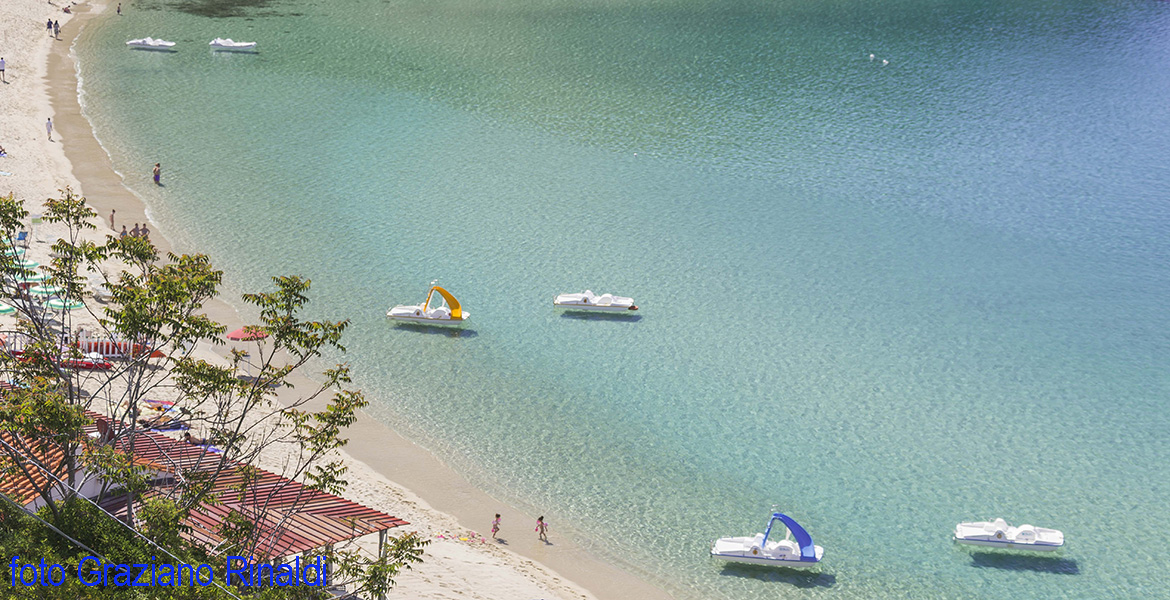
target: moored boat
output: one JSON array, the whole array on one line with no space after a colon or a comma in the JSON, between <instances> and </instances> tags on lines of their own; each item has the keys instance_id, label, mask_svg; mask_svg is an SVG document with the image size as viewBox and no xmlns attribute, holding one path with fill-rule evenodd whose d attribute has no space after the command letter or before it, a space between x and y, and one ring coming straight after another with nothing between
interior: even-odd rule
<instances>
[{"instance_id":1,"label":"moored boat","mask_svg":"<svg viewBox=\"0 0 1170 600\"><path fill-rule=\"evenodd\" d=\"M209 43L213 51L241 51L246 52L255 51L257 46L257 42L236 42L229 38L216 38Z\"/></svg>"},{"instance_id":2,"label":"moored boat","mask_svg":"<svg viewBox=\"0 0 1170 600\"><path fill-rule=\"evenodd\" d=\"M710 555L714 558L732 562L792 568L807 568L817 564L822 560L824 549L820 546L814 545L810 534L790 517L778 512L772 514L764 533L758 533L753 536L719 538L711 544ZM770 540L773 527L778 521L785 527L785 539L777 541Z\"/></svg>"},{"instance_id":3,"label":"moored boat","mask_svg":"<svg viewBox=\"0 0 1170 600\"><path fill-rule=\"evenodd\" d=\"M1054 551L1064 546L1064 534L1059 530L1037 527L1027 524L1016 527L1009 525L1003 518L998 518L993 521L960 523L956 526L953 537L956 543L1006 549L1040 551Z\"/></svg>"},{"instance_id":4,"label":"moored boat","mask_svg":"<svg viewBox=\"0 0 1170 600\"><path fill-rule=\"evenodd\" d=\"M387 313L387 317L395 321L429 325L462 326L469 316L468 312L462 310L461 306L456 298L443 288L436 285L431 287L425 302L420 305L401 305L390 308ZM437 292L441 300L439 306L431 307L432 300Z\"/></svg>"},{"instance_id":5,"label":"moored boat","mask_svg":"<svg viewBox=\"0 0 1170 600\"><path fill-rule=\"evenodd\" d=\"M176 43L159 39L156 39L149 37L127 41L126 45L134 48L152 50L172 50Z\"/></svg>"},{"instance_id":6,"label":"moored boat","mask_svg":"<svg viewBox=\"0 0 1170 600\"><path fill-rule=\"evenodd\" d=\"M616 296L612 294L595 295L590 289L582 293L559 294L554 300L554 307L569 310L595 311L604 312L633 311L638 310L632 298Z\"/></svg>"}]
</instances>

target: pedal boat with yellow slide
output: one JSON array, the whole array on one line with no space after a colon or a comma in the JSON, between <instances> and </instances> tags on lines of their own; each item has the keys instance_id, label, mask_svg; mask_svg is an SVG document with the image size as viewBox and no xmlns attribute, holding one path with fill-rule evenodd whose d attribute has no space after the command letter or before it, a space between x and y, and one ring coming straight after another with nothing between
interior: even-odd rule
<instances>
[{"instance_id":1,"label":"pedal boat with yellow slide","mask_svg":"<svg viewBox=\"0 0 1170 600\"><path fill-rule=\"evenodd\" d=\"M469 317L469 312L463 310L458 300L444 288L434 285L430 289L425 302L420 305L402 305L391 307L385 315L393 321L417 324L458 327L463 325ZM432 301L438 294L439 302L437 306L432 306Z\"/></svg>"}]
</instances>

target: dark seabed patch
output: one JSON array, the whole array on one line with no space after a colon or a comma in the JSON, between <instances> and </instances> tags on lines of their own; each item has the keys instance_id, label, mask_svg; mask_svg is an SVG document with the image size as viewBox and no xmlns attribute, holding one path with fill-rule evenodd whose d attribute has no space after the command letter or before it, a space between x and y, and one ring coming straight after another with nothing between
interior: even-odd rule
<instances>
[{"instance_id":1,"label":"dark seabed patch","mask_svg":"<svg viewBox=\"0 0 1170 600\"><path fill-rule=\"evenodd\" d=\"M241 17L246 16L249 10L268 8L274 4L273 0L188 0L169 4L168 5L182 12L194 15L215 18ZM270 12L261 16L281 16Z\"/></svg>"}]
</instances>

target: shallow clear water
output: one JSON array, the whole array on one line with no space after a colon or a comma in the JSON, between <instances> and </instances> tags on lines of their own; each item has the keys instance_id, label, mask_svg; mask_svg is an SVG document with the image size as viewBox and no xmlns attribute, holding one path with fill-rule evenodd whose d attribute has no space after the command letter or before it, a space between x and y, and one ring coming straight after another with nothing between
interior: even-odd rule
<instances>
[{"instance_id":1,"label":"shallow clear water","mask_svg":"<svg viewBox=\"0 0 1170 600\"><path fill-rule=\"evenodd\" d=\"M217 19L181 12L179 3L145 2L94 24L79 43L85 108L117 166L179 248L206 250L227 273L232 293L259 288L274 274L299 273L313 280L318 315L352 319L348 356L379 417L432 448L477 483L579 532L592 549L630 566L683 598L874 597L1129 597L1157 595L1170 586L1170 559L1155 544L1170 523L1165 499L1170 492L1168 392L1170 260L1170 6L1146 2L767 2L496 0L310 2L287 0ZM826 549L826 562L812 575L720 567L705 556L711 538L757 532L773 504L797 518ZM1070 545L1059 557L1002 557L951 547L954 523L996 517L1064 529ZM391 326L383 316L387 305L418 302L436 277L471 311L471 328L460 336ZM586 288L634 296L643 308L634 320L570 318L551 311L552 295ZM213 36L261 42L258 55L213 55L206 46ZM180 42L173 55L128 50L123 41L147 35ZM148 182L154 162L162 162L164 189Z\"/></svg>"}]
</instances>

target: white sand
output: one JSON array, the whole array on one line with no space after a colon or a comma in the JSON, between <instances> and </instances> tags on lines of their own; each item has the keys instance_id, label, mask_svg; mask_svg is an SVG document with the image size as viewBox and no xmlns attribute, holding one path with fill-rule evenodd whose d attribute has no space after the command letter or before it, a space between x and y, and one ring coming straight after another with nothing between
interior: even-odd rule
<instances>
[{"instance_id":1,"label":"white sand","mask_svg":"<svg viewBox=\"0 0 1170 600\"><path fill-rule=\"evenodd\" d=\"M589 555L566 539L559 539L556 528L551 533L555 546L538 543L531 531L534 518L484 495L421 449L365 417L352 430L350 451L375 462L370 466L346 454L351 485L344 496L412 523L404 530L417 531L430 541L422 565L399 576L395 596L428 599L478 599L595 598L589 591L557 574L546 564L570 574L602 598L667 598L663 591ZM122 185L77 107L75 72L66 52L76 33L76 27L66 27L74 19L84 20L113 6L96 1L90 6L76 6L72 15L61 12L64 0L4 0L0 2L0 56L6 60L5 84L0 84L0 141L9 156L0 159L0 182L0 195L14 192L34 215L45 198L59 197L59 189L69 186L86 197L99 216L92 239L99 239L110 233L108 217L111 208L117 208L118 224L146 221L143 205ZM488 530L492 512L502 512L513 543L505 548L461 525L458 519L483 520L482 531ZM57 226L40 225L35 228L27 257L47 264L50 244L62 232ZM409 490L388 480L384 472L419 486L420 493L460 517L438 511ZM234 329L240 318L227 305L218 304L209 311L214 318ZM45 19L57 19L63 27L59 41L46 33ZM49 142L44 125L48 117L63 121ZM152 239L165 250L168 244L152 223ZM74 326L93 319L80 311L73 312ZM221 355L208 349L202 352L206 358L222 360ZM274 470L279 472L280 457L268 457ZM373 546L377 540L372 536L363 543ZM539 563L516 552L541 558Z\"/></svg>"}]
</instances>

